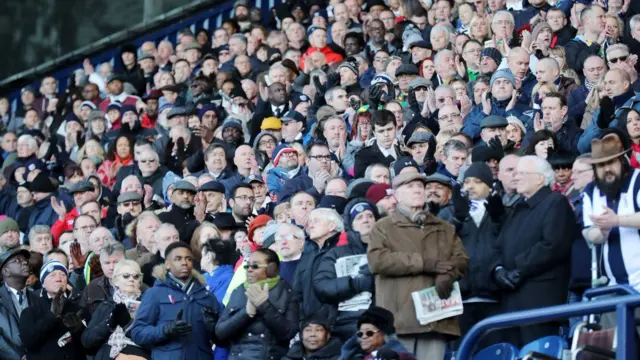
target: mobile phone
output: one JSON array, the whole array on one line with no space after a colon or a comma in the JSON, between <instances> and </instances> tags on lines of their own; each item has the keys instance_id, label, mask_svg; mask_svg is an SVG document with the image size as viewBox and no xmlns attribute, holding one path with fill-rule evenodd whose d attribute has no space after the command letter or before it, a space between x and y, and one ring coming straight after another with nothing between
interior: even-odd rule
<instances>
[{"instance_id":1,"label":"mobile phone","mask_svg":"<svg viewBox=\"0 0 640 360\"><path fill-rule=\"evenodd\" d=\"M270 79L268 74L265 74L264 77L265 83L267 86L271 86L272 83Z\"/></svg>"},{"instance_id":2,"label":"mobile phone","mask_svg":"<svg viewBox=\"0 0 640 360\"><path fill-rule=\"evenodd\" d=\"M552 124L549 122L544 122L544 128L547 130L551 131L552 127Z\"/></svg>"},{"instance_id":3,"label":"mobile phone","mask_svg":"<svg viewBox=\"0 0 640 360\"><path fill-rule=\"evenodd\" d=\"M487 100L491 100L492 96L492 93L491 92L487 92Z\"/></svg>"}]
</instances>

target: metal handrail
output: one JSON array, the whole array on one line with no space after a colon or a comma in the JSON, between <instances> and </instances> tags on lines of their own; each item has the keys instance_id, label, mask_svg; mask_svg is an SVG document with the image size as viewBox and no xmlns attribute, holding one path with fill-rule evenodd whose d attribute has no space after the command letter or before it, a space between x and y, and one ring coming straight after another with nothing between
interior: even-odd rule
<instances>
[{"instance_id":1,"label":"metal handrail","mask_svg":"<svg viewBox=\"0 0 640 360\"><path fill-rule=\"evenodd\" d=\"M598 297L608 295L639 295L638 291L637 291L632 287L628 285L613 285L611 286L589 289L584 292L583 297L589 299L593 299L591 298Z\"/></svg>"},{"instance_id":2,"label":"metal handrail","mask_svg":"<svg viewBox=\"0 0 640 360\"><path fill-rule=\"evenodd\" d=\"M635 322L633 309L640 306L640 295L624 295L626 296L613 297L594 301L559 305L498 315L485 319L475 325L463 339L456 355L456 360L469 360L477 340L488 330L544 322L595 313L604 313L616 310L618 332L616 356L616 360L636 359L634 338L635 334Z\"/></svg>"}]
</instances>

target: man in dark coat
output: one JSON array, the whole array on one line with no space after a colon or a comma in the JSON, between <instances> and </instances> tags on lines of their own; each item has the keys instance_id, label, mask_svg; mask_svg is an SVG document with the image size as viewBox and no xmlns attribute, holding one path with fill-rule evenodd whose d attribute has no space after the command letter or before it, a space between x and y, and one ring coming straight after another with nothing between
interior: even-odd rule
<instances>
[{"instance_id":1,"label":"man in dark coat","mask_svg":"<svg viewBox=\"0 0 640 360\"><path fill-rule=\"evenodd\" d=\"M364 177L365 171L370 164L381 164L388 167L400 157L408 155L400 149L394 142L396 135L396 123L394 114L388 110L381 110L379 111L374 111L372 116L371 123L376 139L375 143L358 151L355 156L355 168L354 172L355 178L360 178Z\"/></svg>"},{"instance_id":2,"label":"man in dark coat","mask_svg":"<svg viewBox=\"0 0 640 360\"><path fill-rule=\"evenodd\" d=\"M166 167L160 165L158 153L150 149L148 150L144 149L136 159L136 164L122 167L116 176L116 182L113 189L113 200L115 200L120 193L122 183L125 178L130 175L134 175L138 177L143 185L148 185L152 187L154 196L157 196L163 198L162 182L165 175L168 171Z\"/></svg>"},{"instance_id":3,"label":"man in dark coat","mask_svg":"<svg viewBox=\"0 0 640 360\"><path fill-rule=\"evenodd\" d=\"M576 71L580 76L583 72L583 65L586 59L592 55L600 55L604 50L605 43L607 36L605 30L605 21L602 19L605 13L601 6L595 5L586 6L580 15L583 28L583 35L578 36L568 42L565 47L566 58L568 67Z\"/></svg>"},{"instance_id":4,"label":"man in dark coat","mask_svg":"<svg viewBox=\"0 0 640 360\"><path fill-rule=\"evenodd\" d=\"M555 173L547 161L535 156L525 156L519 160L516 174L518 182L517 190L525 200L517 204L513 212L505 222L496 243L497 260L492 267L494 282L504 290L501 303L501 311L505 313L562 304L566 303L567 297L571 246L577 230L572 209L567 199L563 195L552 192L550 186L554 181ZM557 334L560 323L554 322L511 328L502 336L518 347L545 336Z\"/></svg>"},{"instance_id":5,"label":"man in dark coat","mask_svg":"<svg viewBox=\"0 0 640 360\"><path fill-rule=\"evenodd\" d=\"M59 217L52 207L51 202L52 195L53 196L59 195L55 198L61 197L56 188L45 172L41 172L31 182L30 189L34 196L35 203L33 206L26 208L28 220L26 229L21 229L22 232L27 232L35 225L43 225L52 226ZM68 198L66 195L62 201L66 203L64 200ZM71 206L67 206L67 209L70 210Z\"/></svg>"},{"instance_id":6,"label":"man in dark coat","mask_svg":"<svg viewBox=\"0 0 640 360\"><path fill-rule=\"evenodd\" d=\"M189 243L192 235L195 230L199 225L199 223L196 219L194 213L194 200L197 190L193 184L183 180L176 182L171 198L173 204L170 210L159 215L160 222L173 224L177 228L180 235L180 240Z\"/></svg>"},{"instance_id":7,"label":"man in dark coat","mask_svg":"<svg viewBox=\"0 0 640 360\"><path fill-rule=\"evenodd\" d=\"M44 290L22 313L20 319L20 334L27 352L27 360L47 359L56 360L83 360L87 358L80 340L85 327L82 322L82 311L79 305L77 294L73 295L67 284L67 269L60 261L51 261L43 265L39 275Z\"/></svg>"},{"instance_id":8,"label":"man in dark coat","mask_svg":"<svg viewBox=\"0 0 640 360\"><path fill-rule=\"evenodd\" d=\"M0 288L0 330L0 350L3 359L10 360L22 360L25 352L19 331L19 319L25 308L36 302L36 296L31 292L27 290L25 285L27 279L30 275L30 271L28 261L30 257L30 252L23 249L15 249L4 252L0 256L0 271L4 283Z\"/></svg>"},{"instance_id":9,"label":"man in dark coat","mask_svg":"<svg viewBox=\"0 0 640 360\"><path fill-rule=\"evenodd\" d=\"M169 245L166 250L165 263L154 268L155 283L153 288L146 291L143 297L130 332L132 340L138 345L152 349L152 358L166 360L184 359L187 355L194 360L209 360L213 358L212 343L215 339L215 326L221 310L220 305L212 293L205 288L206 282L203 276L193 269L193 256L189 245L179 241Z\"/></svg>"}]
</instances>

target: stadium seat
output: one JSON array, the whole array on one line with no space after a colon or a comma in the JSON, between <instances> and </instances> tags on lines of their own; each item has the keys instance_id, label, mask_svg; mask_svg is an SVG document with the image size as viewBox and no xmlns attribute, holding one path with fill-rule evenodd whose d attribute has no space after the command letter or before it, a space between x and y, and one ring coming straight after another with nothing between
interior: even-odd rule
<instances>
[{"instance_id":1,"label":"stadium seat","mask_svg":"<svg viewBox=\"0 0 640 360\"><path fill-rule=\"evenodd\" d=\"M495 344L484 349L477 353L473 358L473 360L516 360L519 352L515 346L509 343L498 343L500 344Z\"/></svg>"},{"instance_id":2,"label":"stadium seat","mask_svg":"<svg viewBox=\"0 0 640 360\"><path fill-rule=\"evenodd\" d=\"M523 359L562 359L564 350L569 348L566 340L559 336L548 336L533 341L523 347L519 353L519 358Z\"/></svg>"}]
</instances>

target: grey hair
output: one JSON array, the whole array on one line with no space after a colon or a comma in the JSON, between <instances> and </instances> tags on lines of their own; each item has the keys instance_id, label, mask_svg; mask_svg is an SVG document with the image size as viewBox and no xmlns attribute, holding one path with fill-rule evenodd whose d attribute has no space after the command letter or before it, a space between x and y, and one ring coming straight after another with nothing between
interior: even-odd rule
<instances>
[{"instance_id":1,"label":"grey hair","mask_svg":"<svg viewBox=\"0 0 640 360\"><path fill-rule=\"evenodd\" d=\"M383 168L387 170L388 171L390 171L389 167L388 167L383 164L377 163L375 163L370 165L366 168L364 178L367 179L371 180L371 176L374 169L377 168Z\"/></svg>"},{"instance_id":2,"label":"grey hair","mask_svg":"<svg viewBox=\"0 0 640 360\"><path fill-rule=\"evenodd\" d=\"M172 128L171 128L170 132L177 131L183 131L183 134L185 138L184 140L187 142L186 140L191 139L192 134L189 128L186 126L182 124L177 124L177 125Z\"/></svg>"},{"instance_id":3,"label":"grey hair","mask_svg":"<svg viewBox=\"0 0 640 360\"><path fill-rule=\"evenodd\" d=\"M640 22L640 14L635 14L630 20L630 25L631 29L635 29L636 24L639 22Z\"/></svg>"},{"instance_id":4,"label":"grey hair","mask_svg":"<svg viewBox=\"0 0 640 360\"><path fill-rule=\"evenodd\" d=\"M457 151L467 153L468 155L468 150L466 146L462 141L454 139L450 139L444 144L443 149L443 155L448 158L450 153L453 151Z\"/></svg>"},{"instance_id":5,"label":"grey hair","mask_svg":"<svg viewBox=\"0 0 640 360\"><path fill-rule=\"evenodd\" d=\"M317 208L312 211L310 215L314 213L318 213L321 217L330 221L334 223L336 227L335 232L339 233L344 231L344 225L343 218L339 215L337 211L333 209L323 208Z\"/></svg>"},{"instance_id":6,"label":"grey hair","mask_svg":"<svg viewBox=\"0 0 640 360\"><path fill-rule=\"evenodd\" d=\"M129 175L125 177L122 181L122 183L126 181L131 178L135 179L137 181L142 185L142 183L138 177L134 175Z\"/></svg>"},{"instance_id":7,"label":"grey hair","mask_svg":"<svg viewBox=\"0 0 640 360\"><path fill-rule=\"evenodd\" d=\"M164 231L164 230L169 229L173 230L177 232L178 232L177 228L172 224L168 223L161 223L161 224L158 228L154 234L154 239L156 243L160 240L160 237Z\"/></svg>"},{"instance_id":8,"label":"grey hair","mask_svg":"<svg viewBox=\"0 0 640 360\"><path fill-rule=\"evenodd\" d=\"M443 54L450 54L454 55L454 52L448 49L444 49L437 52L434 58L434 64L437 65L439 61Z\"/></svg>"},{"instance_id":9,"label":"grey hair","mask_svg":"<svg viewBox=\"0 0 640 360\"><path fill-rule=\"evenodd\" d=\"M240 33L236 33L232 35L231 35L229 39L229 41L232 39L236 39L241 40L246 46L248 43L248 41L245 35Z\"/></svg>"},{"instance_id":10,"label":"grey hair","mask_svg":"<svg viewBox=\"0 0 640 360\"><path fill-rule=\"evenodd\" d=\"M343 88L339 86L335 86L337 87L333 87L327 90L324 96L326 102L328 102L331 100L333 100L333 93L338 90L343 90Z\"/></svg>"},{"instance_id":11,"label":"grey hair","mask_svg":"<svg viewBox=\"0 0 640 360\"><path fill-rule=\"evenodd\" d=\"M455 30L451 24L445 23L440 23L435 25L432 29L430 33L430 39L433 43L433 38L437 33L442 32L446 32L448 36L456 32L455 31ZM450 42L450 37L447 37L447 41Z\"/></svg>"},{"instance_id":12,"label":"grey hair","mask_svg":"<svg viewBox=\"0 0 640 360\"><path fill-rule=\"evenodd\" d=\"M625 44L621 43L617 43L612 45L611 45L607 48L606 53L607 55L611 52L618 50L620 50L630 54L630 50L628 46Z\"/></svg>"},{"instance_id":13,"label":"grey hair","mask_svg":"<svg viewBox=\"0 0 640 360\"><path fill-rule=\"evenodd\" d=\"M290 223L283 223L278 225L275 235L276 242L277 241L282 238L281 231L284 229L290 229L294 231L296 237L297 237L304 240L305 236L304 232L301 228Z\"/></svg>"},{"instance_id":14,"label":"grey hair","mask_svg":"<svg viewBox=\"0 0 640 360\"><path fill-rule=\"evenodd\" d=\"M533 155L522 156L521 161L525 161L530 160L535 163L534 171L539 174L543 175L544 180L543 181L543 185L548 186L552 186L555 182L555 172L547 160L537 156Z\"/></svg>"},{"instance_id":15,"label":"grey hair","mask_svg":"<svg viewBox=\"0 0 640 360\"><path fill-rule=\"evenodd\" d=\"M125 252L124 246L120 243L114 240L112 241L108 241L103 244L100 248L99 251L99 255L102 256L102 255L111 256L117 253L121 253L124 254Z\"/></svg>"},{"instance_id":16,"label":"grey hair","mask_svg":"<svg viewBox=\"0 0 640 360\"><path fill-rule=\"evenodd\" d=\"M36 139L33 136L25 134L26 135L22 135L18 138L17 143L26 142L28 143L30 149L37 149L38 147Z\"/></svg>"},{"instance_id":17,"label":"grey hair","mask_svg":"<svg viewBox=\"0 0 640 360\"><path fill-rule=\"evenodd\" d=\"M286 68L280 63L274 63L269 69L269 74L274 70L279 70L286 71Z\"/></svg>"},{"instance_id":18,"label":"grey hair","mask_svg":"<svg viewBox=\"0 0 640 360\"><path fill-rule=\"evenodd\" d=\"M37 234L48 234L53 238L52 236L50 227L45 225L34 225L30 230L28 234L28 238L30 243L32 243L34 239Z\"/></svg>"},{"instance_id":19,"label":"grey hair","mask_svg":"<svg viewBox=\"0 0 640 360\"><path fill-rule=\"evenodd\" d=\"M515 22L514 17L509 11L505 10L500 10L496 12L492 20L491 28L492 27L495 25L497 20L496 20L499 15L506 15L511 23L511 24L515 25Z\"/></svg>"}]
</instances>

